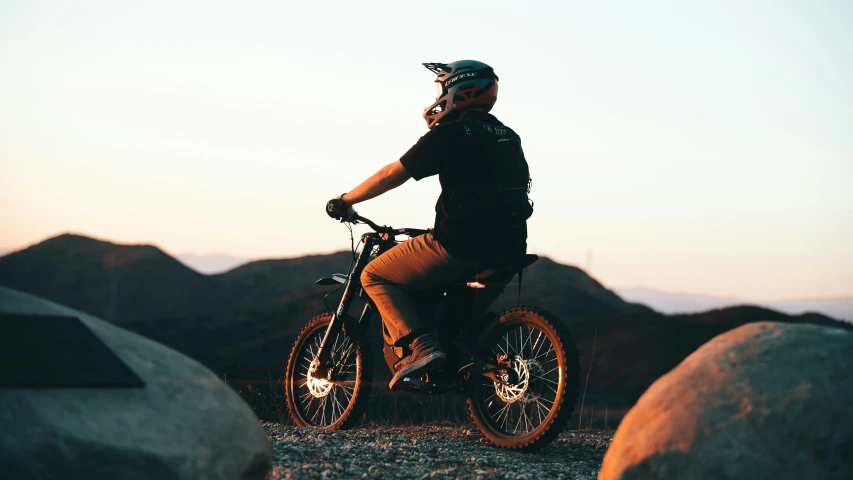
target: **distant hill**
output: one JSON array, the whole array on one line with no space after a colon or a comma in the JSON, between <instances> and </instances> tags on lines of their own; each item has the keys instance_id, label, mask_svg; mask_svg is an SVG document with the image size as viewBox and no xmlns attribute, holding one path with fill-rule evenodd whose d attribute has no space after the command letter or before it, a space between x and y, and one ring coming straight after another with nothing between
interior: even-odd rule
<instances>
[{"instance_id":1,"label":"distant hill","mask_svg":"<svg viewBox=\"0 0 853 480\"><path fill-rule=\"evenodd\" d=\"M623 313L652 312L647 306L627 302L579 268L572 266L560 264L544 256L524 271L522 282L521 302L538 305L551 311L561 318L586 317ZM507 286L506 291L495 305L503 307L515 306L517 299L517 282Z\"/></svg>"},{"instance_id":2,"label":"distant hill","mask_svg":"<svg viewBox=\"0 0 853 480\"><path fill-rule=\"evenodd\" d=\"M156 247L148 245L123 245L70 234L64 234L0 258L0 284L38 295L122 324L178 317L220 316L238 312L276 312L294 296L313 291L313 281L332 273L346 273L351 261L351 252L344 252L287 259L255 260L218 275L204 275L194 271ZM558 264L544 257L525 272L522 298L528 302L533 300L564 317L583 316L626 312L649 311L647 307L627 303L578 268ZM511 284L499 304L508 306L516 302L517 286ZM294 318L287 321L306 321Z\"/></svg>"},{"instance_id":3,"label":"distant hill","mask_svg":"<svg viewBox=\"0 0 853 480\"><path fill-rule=\"evenodd\" d=\"M346 273L351 261L352 255L349 251L323 255L313 255L289 259L272 259L255 261L242 265L227 272L212 277L228 291L230 309L268 309L265 305L279 303L294 292L311 288L316 280L334 273Z\"/></svg>"},{"instance_id":4,"label":"distant hill","mask_svg":"<svg viewBox=\"0 0 853 480\"><path fill-rule=\"evenodd\" d=\"M810 323L839 328L853 329L852 325L818 314L808 314L793 316L760 307L742 306L713 310L697 314L667 315L655 312L611 315L566 321L578 345L583 376L589 372L589 391L596 393L604 393L630 401L635 400L656 379L673 368L697 348L712 338L724 332L750 322L765 321L796 323Z\"/></svg>"},{"instance_id":5,"label":"distant hill","mask_svg":"<svg viewBox=\"0 0 853 480\"><path fill-rule=\"evenodd\" d=\"M222 315L237 310L273 309L297 290L310 289L318 278L338 271L343 272L349 264L350 253L346 252L289 259L255 261L217 275L204 275L188 267L153 245L123 245L72 234L64 234L0 258L0 284L40 296L124 325L157 319L206 315Z\"/></svg>"},{"instance_id":6,"label":"distant hill","mask_svg":"<svg viewBox=\"0 0 853 480\"><path fill-rule=\"evenodd\" d=\"M185 266L156 247L148 245L122 245L73 234L63 234L22 250L0 257L0 284L40 296L121 324L144 318L185 315L202 312L216 312L220 306L221 289L215 280L200 274Z\"/></svg>"},{"instance_id":7,"label":"distant hill","mask_svg":"<svg viewBox=\"0 0 853 480\"><path fill-rule=\"evenodd\" d=\"M642 288L617 288L613 289L622 297L629 300L647 305L654 309L663 313L674 314L702 312L708 310L749 304L777 310L793 315L809 312L821 313L836 318L853 322L853 297L822 298L756 302L748 301L734 297L720 297L705 295L667 292Z\"/></svg>"},{"instance_id":8,"label":"distant hill","mask_svg":"<svg viewBox=\"0 0 853 480\"><path fill-rule=\"evenodd\" d=\"M314 280L335 272L345 273L352 255L348 252L288 259L254 261L218 275L200 275L155 247L142 245L119 245L76 235L63 235L0 258L0 284L25 291L104 317L185 353L232 380L263 383L282 374L291 343L303 325L316 314L327 309L324 299L335 287L313 285ZM577 268L542 258L524 272L521 303L541 306L555 313L569 328L578 345L584 379L589 372L589 395L604 395L630 405L644 389L706 341L727 330L752 321L806 322L850 328L845 324L815 313L793 317L776 311L755 307L736 307L689 315L664 315L642 305L629 303ZM388 375L381 358L378 322L373 323L369 337L375 350L378 379ZM497 302L495 309L517 304L517 284L511 284ZM329 298L328 305L334 308L341 292Z\"/></svg>"},{"instance_id":9,"label":"distant hill","mask_svg":"<svg viewBox=\"0 0 853 480\"><path fill-rule=\"evenodd\" d=\"M216 368L230 369L237 365L262 366L278 362L289 341L310 318L327 308L322 298L335 288L314 286L314 280L332 273L346 273L351 261L351 252L345 252L296 258L253 261L218 275L204 275L192 270L152 245L122 245L66 233L0 259L0 284L38 295L115 322L181 350ZM647 307L627 303L578 268L564 265L542 258L525 271L521 301L549 309L564 319L625 313L651 312ZM517 303L517 284L512 284L497 303L496 309ZM329 306L334 307L336 299L330 299Z\"/></svg>"}]
</instances>

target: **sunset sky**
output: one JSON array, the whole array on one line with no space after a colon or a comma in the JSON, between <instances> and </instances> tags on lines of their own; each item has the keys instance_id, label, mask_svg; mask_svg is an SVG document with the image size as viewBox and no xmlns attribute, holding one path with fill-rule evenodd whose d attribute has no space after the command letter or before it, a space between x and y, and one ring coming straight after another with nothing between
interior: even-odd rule
<instances>
[{"instance_id":1,"label":"sunset sky","mask_svg":"<svg viewBox=\"0 0 853 480\"><path fill-rule=\"evenodd\" d=\"M0 249L18 249L67 230L124 243L154 243L170 253L223 253L250 258L294 256L349 248L349 233L322 213L326 200L350 189L380 167L400 157L427 129L421 111L434 100L434 76L419 64L470 58L491 63L500 77L500 97L493 112L521 135L533 178L534 215L530 221L529 251L586 268L608 287L634 286L759 300L853 295L853 3L848 1L600 2L209 2L51 2L6 0L0 3ZM385 224L430 227L439 183L433 178L407 184L381 198L358 206L359 213Z\"/></svg>"}]
</instances>

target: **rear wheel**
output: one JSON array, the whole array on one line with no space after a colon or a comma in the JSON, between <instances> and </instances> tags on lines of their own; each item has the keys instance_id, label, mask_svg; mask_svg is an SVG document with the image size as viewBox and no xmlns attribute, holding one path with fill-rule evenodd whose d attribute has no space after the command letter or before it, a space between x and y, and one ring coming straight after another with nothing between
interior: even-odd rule
<instances>
[{"instance_id":1,"label":"rear wheel","mask_svg":"<svg viewBox=\"0 0 853 480\"><path fill-rule=\"evenodd\" d=\"M333 376L331 381L313 375L317 367L316 360L320 344L333 317L329 312L316 317L303 328L293 345L286 369L285 391L290 419L298 426L311 427L333 430L348 428L359 419L366 405L369 396L371 368L367 346L360 332L339 332L331 341L331 356Z\"/></svg>"},{"instance_id":2,"label":"rear wheel","mask_svg":"<svg viewBox=\"0 0 853 480\"><path fill-rule=\"evenodd\" d=\"M496 323L490 327L477 344L481 353L489 352L489 360L503 358L513 371L517 383L500 383L481 376L469 380L468 410L474 423L488 442L499 447L529 451L537 450L551 441L564 429L574 408L579 388L579 362L575 343L565 328L553 314L535 307L517 307L502 312Z\"/></svg>"}]
</instances>

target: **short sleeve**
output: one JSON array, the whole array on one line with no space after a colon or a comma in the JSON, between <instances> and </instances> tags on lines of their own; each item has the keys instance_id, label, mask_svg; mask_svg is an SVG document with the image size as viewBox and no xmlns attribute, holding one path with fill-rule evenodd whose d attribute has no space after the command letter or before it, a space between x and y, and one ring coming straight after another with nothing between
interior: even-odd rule
<instances>
[{"instance_id":1,"label":"short sleeve","mask_svg":"<svg viewBox=\"0 0 853 480\"><path fill-rule=\"evenodd\" d=\"M401 157L400 161L408 173L416 180L439 174L447 154L453 131L452 125L442 126L438 125L424 135Z\"/></svg>"}]
</instances>

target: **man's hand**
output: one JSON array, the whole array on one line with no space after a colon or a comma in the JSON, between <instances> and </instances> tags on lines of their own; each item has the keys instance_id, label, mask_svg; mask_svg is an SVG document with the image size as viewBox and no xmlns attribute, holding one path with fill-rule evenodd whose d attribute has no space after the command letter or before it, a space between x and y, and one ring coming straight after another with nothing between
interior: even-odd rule
<instances>
[{"instance_id":1,"label":"man's hand","mask_svg":"<svg viewBox=\"0 0 853 480\"><path fill-rule=\"evenodd\" d=\"M326 212L331 218L342 221L341 223L349 221L356 215L355 210L344 199L344 193L342 195L336 198L329 200L326 205Z\"/></svg>"}]
</instances>

